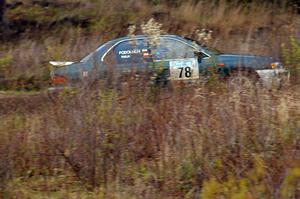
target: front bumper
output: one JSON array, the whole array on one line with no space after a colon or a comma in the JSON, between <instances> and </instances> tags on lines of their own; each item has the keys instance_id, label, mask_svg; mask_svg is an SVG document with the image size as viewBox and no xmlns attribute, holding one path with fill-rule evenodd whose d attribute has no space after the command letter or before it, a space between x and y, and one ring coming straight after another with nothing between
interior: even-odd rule
<instances>
[{"instance_id":1,"label":"front bumper","mask_svg":"<svg viewBox=\"0 0 300 199\"><path fill-rule=\"evenodd\" d=\"M264 69L262 70L256 70L256 71L258 74L264 85L271 86L279 86L289 81L290 75L290 73L288 69Z\"/></svg>"}]
</instances>

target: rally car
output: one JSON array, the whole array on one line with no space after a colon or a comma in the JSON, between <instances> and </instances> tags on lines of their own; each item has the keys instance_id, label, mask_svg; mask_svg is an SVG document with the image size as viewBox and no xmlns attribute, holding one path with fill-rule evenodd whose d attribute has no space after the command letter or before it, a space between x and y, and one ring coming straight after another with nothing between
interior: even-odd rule
<instances>
[{"instance_id":1,"label":"rally car","mask_svg":"<svg viewBox=\"0 0 300 199\"><path fill-rule=\"evenodd\" d=\"M137 36L125 37L109 41L101 45L96 50L77 62L61 62L53 61L49 62L55 67L51 74L52 83L54 86L67 85L72 85L79 82L98 79L112 75L133 74L148 73L155 77L154 79L160 81L167 82L171 80L176 81L187 81L196 80L203 76L210 76L210 71L214 71L222 77L231 77L240 74L257 78L268 78L288 74L287 70L283 68L281 63L271 57L248 55L225 54L191 39L175 35L168 35L152 36L141 35Z\"/></svg>"}]
</instances>

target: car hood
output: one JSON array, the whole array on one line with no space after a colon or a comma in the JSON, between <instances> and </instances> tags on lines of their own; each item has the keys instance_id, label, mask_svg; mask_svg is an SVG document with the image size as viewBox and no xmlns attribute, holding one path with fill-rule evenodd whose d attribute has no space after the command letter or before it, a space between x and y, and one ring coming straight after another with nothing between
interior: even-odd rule
<instances>
[{"instance_id":1,"label":"car hood","mask_svg":"<svg viewBox=\"0 0 300 199\"><path fill-rule=\"evenodd\" d=\"M256 69L261 69L270 68L270 64L276 61L271 57L262 56L250 55L229 54L222 54L218 56L218 62L220 63L224 63L226 67L230 67L228 68L235 67L250 67Z\"/></svg>"}]
</instances>

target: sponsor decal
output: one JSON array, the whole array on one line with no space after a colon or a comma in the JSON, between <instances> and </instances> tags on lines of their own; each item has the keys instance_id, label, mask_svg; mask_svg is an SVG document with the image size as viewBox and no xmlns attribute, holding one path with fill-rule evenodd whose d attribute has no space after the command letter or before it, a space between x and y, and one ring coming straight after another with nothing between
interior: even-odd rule
<instances>
[{"instance_id":1,"label":"sponsor decal","mask_svg":"<svg viewBox=\"0 0 300 199\"><path fill-rule=\"evenodd\" d=\"M143 58L150 58L151 56L150 50L146 49L134 49L132 50L123 50L118 52L119 56L120 54L121 59L126 59L131 58L131 55L142 54Z\"/></svg>"},{"instance_id":2,"label":"sponsor decal","mask_svg":"<svg viewBox=\"0 0 300 199\"><path fill-rule=\"evenodd\" d=\"M143 57L146 58L150 58L150 53L148 49L142 49Z\"/></svg>"},{"instance_id":3,"label":"sponsor decal","mask_svg":"<svg viewBox=\"0 0 300 199\"><path fill-rule=\"evenodd\" d=\"M121 55L122 60L123 59L127 59L131 57L131 55Z\"/></svg>"},{"instance_id":4,"label":"sponsor decal","mask_svg":"<svg viewBox=\"0 0 300 199\"><path fill-rule=\"evenodd\" d=\"M123 50L118 52L120 56L121 55L126 55L137 54L141 53L141 50L139 49L135 49L131 50Z\"/></svg>"}]
</instances>

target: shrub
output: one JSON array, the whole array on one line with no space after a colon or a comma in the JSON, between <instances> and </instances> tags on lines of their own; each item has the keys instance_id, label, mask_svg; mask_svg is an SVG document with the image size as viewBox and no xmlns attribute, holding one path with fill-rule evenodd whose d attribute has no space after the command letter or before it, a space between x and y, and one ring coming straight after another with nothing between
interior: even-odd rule
<instances>
[{"instance_id":1,"label":"shrub","mask_svg":"<svg viewBox=\"0 0 300 199\"><path fill-rule=\"evenodd\" d=\"M289 43L288 45L284 45L282 46L283 50L283 55L285 64L290 67L289 68L292 76L292 80L299 83L300 79L300 41L297 39L293 37L290 37Z\"/></svg>"}]
</instances>

